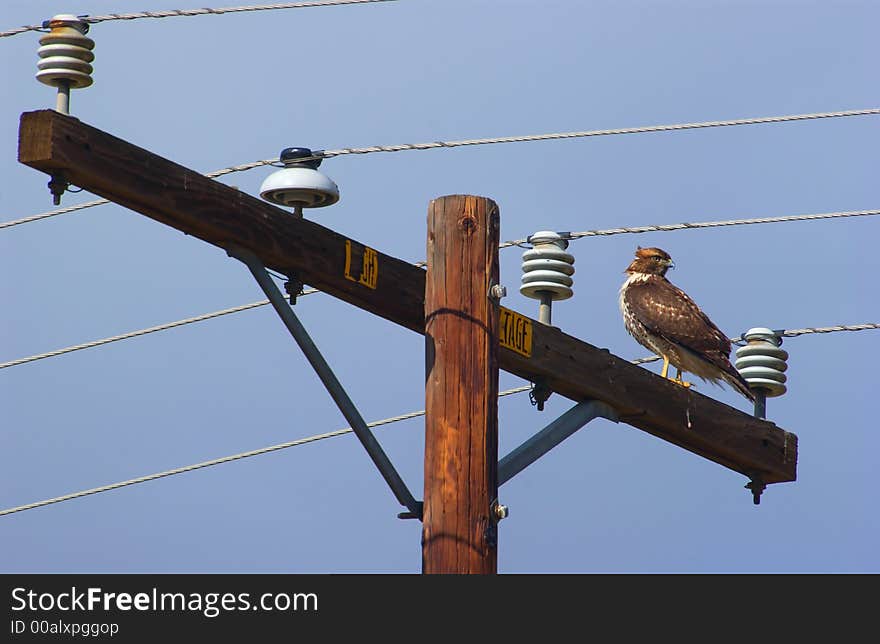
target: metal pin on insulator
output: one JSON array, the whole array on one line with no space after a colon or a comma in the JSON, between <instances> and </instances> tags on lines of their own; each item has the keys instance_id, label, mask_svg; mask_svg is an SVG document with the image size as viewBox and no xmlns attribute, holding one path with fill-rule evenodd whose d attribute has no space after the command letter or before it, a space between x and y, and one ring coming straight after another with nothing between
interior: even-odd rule
<instances>
[{"instance_id":1,"label":"metal pin on insulator","mask_svg":"<svg viewBox=\"0 0 880 644\"><path fill-rule=\"evenodd\" d=\"M530 236L526 241L534 246L523 253L522 269L523 273L520 293L527 297L539 300L539 322L550 326L552 301L568 299L573 296L574 257L566 251L569 243L562 234L551 231L539 231ZM543 380L536 380L529 394L531 403L541 412L544 408L544 404L552 392Z\"/></svg>"},{"instance_id":2,"label":"metal pin on insulator","mask_svg":"<svg viewBox=\"0 0 880 644\"><path fill-rule=\"evenodd\" d=\"M755 415L760 418L766 418L766 397L779 397L787 392L786 376L788 352L780 348L783 339L770 328L750 328L742 337L748 344L737 349L735 367L756 394Z\"/></svg>"},{"instance_id":3,"label":"metal pin on insulator","mask_svg":"<svg viewBox=\"0 0 880 644\"><path fill-rule=\"evenodd\" d=\"M95 45L94 41L85 35L89 29L89 24L79 17L69 14L60 14L42 23L51 30L39 39L41 46L38 50L39 58L37 80L58 89L56 110L65 114L69 114L69 90L88 87L94 82L91 76L93 69L91 63L95 57L92 51Z\"/></svg>"},{"instance_id":4,"label":"metal pin on insulator","mask_svg":"<svg viewBox=\"0 0 880 644\"><path fill-rule=\"evenodd\" d=\"M539 321L547 325L551 324L551 301L567 299L573 296L573 291L574 257L566 251L569 242L560 234L552 231L541 231L533 234L527 239L534 247L523 253L521 295L540 300Z\"/></svg>"}]
</instances>

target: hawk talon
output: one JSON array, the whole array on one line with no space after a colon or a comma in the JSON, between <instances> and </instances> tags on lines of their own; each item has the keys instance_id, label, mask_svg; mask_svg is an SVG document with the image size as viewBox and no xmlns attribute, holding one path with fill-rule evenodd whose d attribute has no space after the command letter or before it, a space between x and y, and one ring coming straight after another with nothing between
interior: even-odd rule
<instances>
[{"instance_id":1,"label":"hawk talon","mask_svg":"<svg viewBox=\"0 0 880 644\"><path fill-rule=\"evenodd\" d=\"M670 379L674 382L685 388L690 388L692 385L692 383L682 380L682 371L679 369L677 369L677 375L675 379Z\"/></svg>"}]
</instances>

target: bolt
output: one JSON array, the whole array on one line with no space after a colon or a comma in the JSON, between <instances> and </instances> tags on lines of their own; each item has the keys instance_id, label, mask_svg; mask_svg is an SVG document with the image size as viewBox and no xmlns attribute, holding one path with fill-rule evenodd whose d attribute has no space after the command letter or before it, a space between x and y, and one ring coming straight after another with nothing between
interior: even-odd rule
<instances>
[{"instance_id":1,"label":"bolt","mask_svg":"<svg viewBox=\"0 0 880 644\"><path fill-rule=\"evenodd\" d=\"M284 282L284 287L289 296L290 305L292 306L296 304L297 297L302 294L304 283L298 279L296 275L290 274L288 281Z\"/></svg>"},{"instance_id":2,"label":"bolt","mask_svg":"<svg viewBox=\"0 0 880 644\"><path fill-rule=\"evenodd\" d=\"M69 185L68 183L64 178L62 174L59 173L50 175L52 179L47 184L53 197L53 205L60 205L61 201L61 197L67 189Z\"/></svg>"},{"instance_id":3,"label":"bolt","mask_svg":"<svg viewBox=\"0 0 880 644\"><path fill-rule=\"evenodd\" d=\"M506 287L502 285L497 284L493 284L489 290L489 297L494 300L499 300L507 295Z\"/></svg>"},{"instance_id":4,"label":"bolt","mask_svg":"<svg viewBox=\"0 0 880 644\"><path fill-rule=\"evenodd\" d=\"M509 507L501 504L497 504L494 506L494 510L495 518L499 521L509 516Z\"/></svg>"},{"instance_id":5,"label":"bolt","mask_svg":"<svg viewBox=\"0 0 880 644\"><path fill-rule=\"evenodd\" d=\"M766 487L766 485L761 477L756 476L751 478L750 482L745 485L744 487L752 492L754 505L759 505L761 496Z\"/></svg>"}]
</instances>

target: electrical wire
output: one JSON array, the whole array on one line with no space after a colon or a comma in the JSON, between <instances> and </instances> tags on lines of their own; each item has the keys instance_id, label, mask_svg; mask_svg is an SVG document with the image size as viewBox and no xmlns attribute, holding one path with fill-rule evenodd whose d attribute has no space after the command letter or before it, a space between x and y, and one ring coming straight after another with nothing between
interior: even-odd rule
<instances>
[{"instance_id":1,"label":"electrical wire","mask_svg":"<svg viewBox=\"0 0 880 644\"><path fill-rule=\"evenodd\" d=\"M77 351L149 334L210 319L259 307L269 304L269 299L233 307L151 327L109 337L63 348L6 362L0 364L0 369L11 367L39 360L58 356ZM318 292L317 289L307 289L300 295L308 295Z\"/></svg>"},{"instance_id":2,"label":"electrical wire","mask_svg":"<svg viewBox=\"0 0 880 644\"><path fill-rule=\"evenodd\" d=\"M0 516L7 515L88 496L209 467L273 452L350 433L354 430L350 428L336 430L270 446L168 470L94 488L84 490L32 503L10 508L0 511ZM859 331L871 329L880 329L880 323L867 323L855 325L842 325L785 330L776 331L778 334L789 337L811 334L819 334L846 331ZM368 423L370 428L394 423L425 415L425 410L419 410ZM498 398L531 390L531 385L526 385L499 392ZM632 364L642 364L660 359L655 356L633 360ZM738 337L730 339L733 341L742 339Z\"/></svg>"},{"instance_id":3,"label":"electrical wire","mask_svg":"<svg viewBox=\"0 0 880 644\"><path fill-rule=\"evenodd\" d=\"M0 223L0 229L16 226L17 225L29 223L51 217L72 212L83 209L110 203L109 200L102 199L92 201L65 207L21 218Z\"/></svg>"},{"instance_id":4,"label":"electrical wire","mask_svg":"<svg viewBox=\"0 0 880 644\"><path fill-rule=\"evenodd\" d=\"M312 157L307 157L300 160L322 159L351 154L368 154L380 152L394 152L492 144L554 140L614 135L709 128L806 120L880 114L880 108L767 117L763 117L664 125L558 133L460 140L456 141L437 141L425 143L384 146L374 146L359 148L347 148L332 150L316 151Z\"/></svg>"},{"instance_id":5,"label":"electrical wire","mask_svg":"<svg viewBox=\"0 0 880 644\"><path fill-rule=\"evenodd\" d=\"M231 13L316 7L390 2L397 0L315 0L311 2L291 2L246 6L240 6L220 8L206 8L178 9L154 11L145 11L123 14L111 14L95 16L79 16L83 21L92 24L116 20L130 20L148 18L184 17L206 15L219 15ZM44 24L23 26L0 32L0 38L11 36L31 31L40 31L45 28Z\"/></svg>"},{"instance_id":6,"label":"electrical wire","mask_svg":"<svg viewBox=\"0 0 880 644\"><path fill-rule=\"evenodd\" d=\"M826 213L795 215L714 221L643 226L637 227L623 227L610 229L560 233L565 239L574 240L586 237L599 236L607 236L630 233L634 234L651 232L720 227L729 226L787 222L842 218L880 215L880 210L857 210ZM502 242L498 248L505 248L513 246L523 246L529 243L529 238Z\"/></svg>"},{"instance_id":7,"label":"electrical wire","mask_svg":"<svg viewBox=\"0 0 880 644\"><path fill-rule=\"evenodd\" d=\"M438 141L427 143L369 147L316 151L312 156L301 159L303 161L322 159L351 154L367 154L379 152L394 152L517 142L527 142L624 134L655 132L781 122L880 114L880 108L756 118L651 126L604 130L594 130L578 132L558 133L451 141ZM204 175L213 178L279 163L277 157L242 164L221 169ZM61 209L0 224L0 229L72 211L68 209ZM79 209L107 203L106 199L72 208Z\"/></svg>"},{"instance_id":8,"label":"electrical wire","mask_svg":"<svg viewBox=\"0 0 880 644\"><path fill-rule=\"evenodd\" d=\"M785 337L793 337L810 334L820 334L844 331L860 331L865 330L880 329L880 324L876 323L867 323L855 325L840 325L825 327L818 327L787 330L778 330L774 332Z\"/></svg>"},{"instance_id":9,"label":"electrical wire","mask_svg":"<svg viewBox=\"0 0 880 644\"><path fill-rule=\"evenodd\" d=\"M77 351L153 333L259 307L268 304L268 299L241 305L147 328L33 355L0 363L0 370ZM816 219L843 216L854 216L880 214L880 211L855 211L847 213L830 213L815 215L800 215L788 217L764 218L757 220L730 220L739 223L767 223L771 221L791 221L803 219ZM672 225L677 227L652 227L659 230L675 230L683 228L711 227L715 225L734 225L729 222L705 222L701 224L688 224ZM612 229L607 231L591 231L595 233L607 235L633 231L646 232L640 229ZM862 330L875 327L869 324L852 327L842 327L838 330ZM507 242L500 245L501 249L528 241L524 239L519 241ZM828 333L839 328L827 326L826 330L814 330L813 333ZM316 289L306 289L301 295L310 295L320 291ZM655 356L639 360L649 362L659 359ZM426 262L422 261L413 265L422 268L426 267ZM587 233L578 233L583 237Z\"/></svg>"},{"instance_id":10,"label":"electrical wire","mask_svg":"<svg viewBox=\"0 0 880 644\"><path fill-rule=\"evenodd\" d=\"M876 323L864 323L866 324L848 325L839 325L824 327L816 327L799 329L783 330L773 330L778 335L784 337L796 337L801 335L830 333L844 331L858 331L880 329L880 324ZM660 360L660 356L654 355L637 359L632 361L633 364L641 364L653 362ZM732 343L742 343L744 340L742 335L729 338Z\"/></svg>"},{"instance_id":11,"label":"electrical wire","mask_svg":"<svg viewBox=\"0 0 880 644\"><path fill-rule=\"evenodd\" d=\"M52 210L18 219L0 223L0 229L6 228L35 221L88 208L112 203L111 201L104 198ZM272 160L268 160L264 162L255 162L228 167L206 173L203 175L209 178L216 178L230 173L243 171L266 165L272 162Z\"/></svg>"},{"instance_id":12,"label":"electrical wire","mask_svg":"<svg viewBox=\"0 0 880 644\"><path fill-rule=\"evenodd\" d=\"M106 485L76 492L7 509L0 511L0 516L11 514L114 490L120 488L155 480L234 461L261 455L325 439L339 436L354 432L350 427L262 448L206 461ZM375 427L402 421L424 415L426 410L420 410L368 423L368 427ZM528 391L530 386L526 385L498 393L499 397Z\"/></svg>"}]
</instances>

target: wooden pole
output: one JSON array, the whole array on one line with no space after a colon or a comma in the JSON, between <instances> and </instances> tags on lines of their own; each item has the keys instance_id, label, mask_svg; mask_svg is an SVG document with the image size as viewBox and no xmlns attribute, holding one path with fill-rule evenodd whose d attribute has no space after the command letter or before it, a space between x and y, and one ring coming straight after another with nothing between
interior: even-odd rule
<instances>
[{"instance_id":1,"label":"wooden pole","mask_svg":"<svg viewBox=\"0 0 880 644\"><path fill-rule=\"evenodd\" d=\"M498 283L499 210L495 202L484 197L456 195L437 198L430 204L428 216L427 269L425 297L426 329L426 417L423 537L423 573L490 574L497 573L497 524L493 514L497 496L498 435L497 422L499 305L489 295L490 286Z\"/></svg>"}]
</instances>

